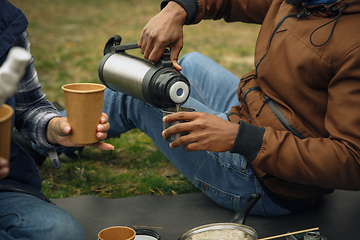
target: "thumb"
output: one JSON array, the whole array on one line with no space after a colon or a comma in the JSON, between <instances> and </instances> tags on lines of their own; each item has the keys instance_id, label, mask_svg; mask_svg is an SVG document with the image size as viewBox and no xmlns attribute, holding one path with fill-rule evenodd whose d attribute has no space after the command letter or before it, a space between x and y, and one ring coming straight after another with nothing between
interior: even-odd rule
<instances>
[{"instance_id":1,"label":"thumb","mask_svg":"<svg viewBox=\"0 0 360 240\"><path fill-rule=\"evenodd\" d=\"M61 121L60 125L61 131L62 134L58 134L61 136L67 135L70 134L71 130L71 127L67 121L67 118L65 121Z\"/></svg>"},{"instance_id":2,"label":"thumb","mask_svg":"<svg viewBox=\"0 0 360 240\"><path fill-rule=\"evenodd\" d=\"M178 61L178 57L182 48L183 47L172 47L170 53L170 59L172 62L173 63L173 67L179 71L183 70L181 69L183 68L179 65Z\"/></svg>"},{"instance_id":3,"label":"thumb","mask_svg":"<svg viewBox=\"0 0 360 240\"><path fill-rule=\"evenodd\" d=\"M56 118L57 121L54 121L53 128L54 133L59 136L63 136L67 135L71 132L71 128L68 122L66 117Z\"/></svg>"}]
</instances>

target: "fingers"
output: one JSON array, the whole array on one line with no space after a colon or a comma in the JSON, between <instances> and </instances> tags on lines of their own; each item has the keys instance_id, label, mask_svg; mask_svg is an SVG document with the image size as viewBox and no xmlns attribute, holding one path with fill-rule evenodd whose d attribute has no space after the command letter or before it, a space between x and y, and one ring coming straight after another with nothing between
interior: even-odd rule
<instances>
[{"instance_id":1,"label":"fingers","mask_svg":"<svg viewBox=\"0 0 360 240\"><path fill-rule=\"evenodd\" d=\"M71 142L70 138L70 134L72 130L72 128L68 122L66 117L63 117L59 118L55 118L51 119L48 125L47 134L47 138L50 143L57 144L70 147L76 147L80 145L78 144ZM102 114L102 115L97 126L97 130L96 137L100 140L104 140L108 137L106 132L110 129L110 123L108 122L108 118L107 114L103 113ZM106 150L110 147L105 147ZM110 149L112 149L111 146Z\"/></svg>"},{"instance_id":2,"label":"fingers","mask_svg":"<svg viewBox=\"0 0 360 240\"><path fill-rule=\"evenodd\" d=\"M175 68L179 70L181 68L177 62L178 57L180 52L182 48L183 40L183 26L185 22L187 14L180 4L169 2L166 7L149 21L143 29L139 40L138 44L145 59L147 59L155 63L159 60L167 47L171 48L171 56L170 58L173 62Z\"/></svg>"},{"instance_id":3,"label":"fingers","mask_svg":"<svg viewBox=\"0 0 360 240\"><path fill-rule=\"evenodd\" d=\"M170 56L170 60L172 61L173 65L173 67L179 71L182 71L182 67L179 64L177 60L178 60L178 57L182 48L182 45L181 44L178 46L171 47Z\"/></svg>"},{"instance_id":4,"label":"fingers","mask_svg":"<svg viewBox=\"0 0 360 240\"><path fill-rule=\"evenodd\" d=\"M71 131L71 127L67 121L67 118L63 119L60 123L60 125L61 133L60 131L58 135L60 136L64 136L69 135Z\"/></svg>"},{"instance_id":5,"label":"fingers","mask_svg":"<svg viewBox=\"0 0 360 240\"><path fill-rule=\"evenodd\" d=\"M48 130L49 132L53 131L56 135L61 136L65 136L71 133L71 126L68 124L67 119L66 117L57 117L52 119L51 120L48 126Z\"/></svg>"},{"instance_id":6,"label":"fingers","mask_svg":"<svg viewBox=\"0 0 360 240\"><path fill-rule=\"evenodd\" d=\"M183 149L186 151L197 151L194 149L195 150L190 150L192 149L188 147L191 145L194 145L194 141L192 141L190 136L189 135L185 135L173 141L169 144L169 147L173 149L178 147L183 146Z\"/></svg>"},{"instance_id":7,"label":"fingers","mask_svg":"<svg viewBox=\"0 0 360 240\"><path fill-rule=\"evenodd\" d=\"M176 70L181 71L182 71L182 68L177 61L178 60L172 60L173 66Z\"/></svg>"},{"instance_id":8,"label":"fingers","mask_svg":"<svg viewBox=\"0 0 360 240\"><path fill-rule=\"evenodd\" d=\"M100 124L97 127L97 131L100 132L105 132L109 130L110 128L110 123L108 122L108 118L107 114L103 113L102 112L102 116L100 120Z\"/></svg>"},{"instance_id":9,"label":"fingers","mask_svg":"<svg viewBox=\"0 0 360 240\"><path fill-rule=\"evenodd\" d=\"M158 62L162 55L165 51L166 47L166 44L162 41L157 39L152 36L148 36L146 40L144 40L141 44L141 53L143 54L144 58L155 63Z\"/></svg>"},{"instance_id":10,"label":"fingers","mask_svg":"<svg viewBox=\"0 0 360 240\"><path fill-rule=\"evenodd\" d=\"M100 118L100 123L103 124L108 123L108 117L106 113L102 113L101 120Z\"/></svg>"},{"instance_id":11,"label":"fingers","mask_svg":"<svg viewBox=\"0 0 360 240\"><path fill-rule=\"evenodd\" d=\"M145 52L144 57L146 59L155 63L158 62L161 57L165 51L166 47L165 45L157 45L156 47L148 48L149 53L147 56L147 52Z\"/></svg>"},{"instance_id":12,"label":"fingers","mask_svg":"<svg viewBox=\"0 0 360 240\"><path fill-rule=\"evenodd\" d=\"M157 19L155 16L144 28L141 34L138 44L145 59L149 59L148 60L156 63L160 58L164 52L166 48L166 44L165 41L161 40L161 37L157 31L158 23L157 24Z\"/></svg>"},{"instance_id":13,"label":"fingers","mask_svg":"<svg viewBox=\"0 0 360 240\"><path fill-rule=\"evenodd\" d=\"M107 138L107 134L106 131L108 131L110 127L110 123L108 122L108 118L107 114L104 113L103 112L100 120L100 124L97 127L97 131L98 131L96 135L99 140L104 140ZM114 146L108 143L96 142L98 143L94 143L87 146L90 146L96 148L100 150L113 150L114 148Z\"/></svg>"},{"instance_id":14,"label":"fingers","mask_svg":"<svg viewBox=\"0 0 360 240\"><path fill-rule=\"evenodd\" d=\"M163 122L184 121L190 121L194 120L199 117L203 113L199 112L176 112L178 113L174 113L164 116L163 118Z\"/></svg>"},{"instance_id":15,"label":"fingers","mask_svg":"<svg viewBox=\"0 0 360 240\"><path fill-rule=\"evenodd\" d=\"M163 138L165 138L169 137L178 133L190 133L187 135L182 136L175 140L170 143L170 148L175 148L177 147L186 145L190 143L195 142L197 141L196 137L199 137L192 132L197 131L193 128L197 126L189 122L185 122L183 123L178 123L164 130L162 133Z\"/></svg>"},{"instance_id":16,"label":"fingers","mask_svg":"<svg viewBox=\"0 0 360 240\"><path fill-rule=\"evenodd\" d=\"M100 150L104 150L109 151L114 149L114 146L108 143L104 143L99 142L95 143L88 145L88 146L96 148Z\"/></svg>"},{"instance_id":17,"label":"fingers","mask_svg":"<svg viewBox=\"0 0 360 240\"><path fill-rule=\"evenodd\" d=\"M8 160L4 159L5 158L0 157L0 179L1 179L5 178L8 174L10 170L9 168L9 164Z\"/></svg>"},{"instance_id":18,"label":"fingers","mask_svg":"<svg viewBox=\"0 0 360 240\"><path fill-rule=\"evenodd\" d=\"M107 137L107 133L105 132L100 131L96 133L96 137L100 140L105 140ZM98 128L99 130L99 127Z\"/></svg>"},{"instance_id":19,"label":"fingers","mask_svg":"<svg viewBox=\"0 0 360 240\"><path fill-rule=\"evenodd\" d=\"M154 46L154 41L151 37L147 37L147 40L144 40L140 46L141 50L142 55L143 53L144 58L149 60L151 61L155 61L153 60L155 59L149 59L149 57L154 51L153 52ZM152 57L154 58L154 56ZM156 60L158 60L157 58Z\"/></svg>"},{"instance_id":20,"label":"fingers","mask_svg":"<svg viewBox=\"0 0 360 240\"><path fill-rule=\"evenodd\" d=\"M163 122L170 122L177 121L181 122L174 125L164 130L162 134L164 138L166 138L177 133L184 132L190 133L175 140L170 143L170 148L174 148L182 146L185 151L193 151L202 150L218 152L222 152L230 150L236 138L238 131L238 124L230 122L211 114L199 112L179 112L168 115L163 118Z\"/></svg>"},{"instance_id":21,"label":"fingers","mask_svg":"<svg viewBox=\"0 0 360 240\"><path fill-rule=\"evenodd\" d=\"M147 59L150 53L153 48L154 41L149 32L150 32L149 27L150 29L149 22L144 28L141 33L138 43L138 47L140 48L141 52L144 56L146 59ZM146 54L146 57L145 56Z\"/></svg>"},{"instance_id":22,"label":"fingers","mask_svg":"<svg viewBox=\"0 0 360 240\"><path fill-rule=\"evenodd\" d=\"M184 112L180 112L171 114L168 115L163 117L163 122L171 122L178 121L183 122L174 125L166 129L162 132L162 136L165 138L180 132L189 132L193 130L196 126L197 125L193 123L194 120L200 116L201 116L201 113L197 112L196 113Z\"/></svg>"}]
</instances>

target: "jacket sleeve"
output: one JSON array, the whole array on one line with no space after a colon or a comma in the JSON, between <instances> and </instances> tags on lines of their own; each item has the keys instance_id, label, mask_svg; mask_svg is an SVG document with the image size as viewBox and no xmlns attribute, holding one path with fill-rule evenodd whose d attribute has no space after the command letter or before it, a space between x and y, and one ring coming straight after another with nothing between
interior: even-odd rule
<instances>
[{"instance_id":1,"label":"jacket sleeve","mask_svg":"<svg viewBox=\"0 0 360 240\"><path fill-rule=\"evenodd\" d=\"M53 145L48 142L46 138L46 131L48 122L55 117L61 117L61 115L53 106L42 91L41 87L32 58L25 73L18 86L17 92L15 94L16 103L15 112L15 126L22 134L26 138L40 146L50 149L57 147L60 145ZM22 47L30 51L30 44L27 35L26 30L21 36L13 45Z\"/></svg>"},{"instance_id":2,"label":"jacket sleeve","mask_svg":"<svg viewBox=\"0 0 360 240\"><path fill-rule=\"evenodd\" d=\"M243 21L241 22L254 23L261 24L273 0L172 0L178 3L184 8L187 13L187 18L185 24L195 24L199 22L204 19L212 19L214 20L223 19L228 22ZM165 0L160 4L163 9L170 0Z\"/></svg>"}]
</instances>

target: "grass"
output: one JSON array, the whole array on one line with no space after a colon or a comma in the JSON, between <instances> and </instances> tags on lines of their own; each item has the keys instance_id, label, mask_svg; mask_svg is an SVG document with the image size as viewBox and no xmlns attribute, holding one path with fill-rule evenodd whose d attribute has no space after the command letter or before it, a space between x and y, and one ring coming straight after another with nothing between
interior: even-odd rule
<instances>
[{"instance_id":1,"label":"grass","mask_svg":"<svg viewBox=\"0 0 360 240\"><path fill-rule=\"evenodd\" d=\"M61 86L66 83L77 82L92 82L99 83L97 72L98 65L103 55L104 45L111 36L118 34L123 37L123 43L130 43L137 42L142 29L151 18L159 12L160 0L67 0L57 1L35 0L30 1L16 0L9 1L22 10L29 20L28 32L35 64L43 90L50 101L56 101L65 106ZM87 147L80 153L79 157L71 160L62 160L62 166L60 170L54 169L48 160L39 169L43 182L43 191L49 198L59 198L87 194L110 198L114 198L148 194L178 194L199 191L182 174L178 172L157 148L149 137L135 128L119 138L106 140L115 146L115 150L108 152L103 152ZM226 23L222 20L216 21L206 20L195 26L185 26L184 31L184 46L180 56L188 52L199 51L216 61L239 77L253 68L253 54L259 26L240 23ZM141 57L140 51L131 49L131 54Z\"/></svg>"},{"instance_id":2,"label":"grass","mask_svg":"<svg viewBox=\"0 0 360 240\"><path fill-rule=\"evenodd\" d=\"M88 147L83 150L78 158L70 160L62 159L62 166L60 170L54 169L48 160L39 169L43 179L43 192L53 198L57 198L87 194L88 195L95 195L108 198L117 198L137 195L152 194L164 195L184 193L198 191L194 187L183 175L178 172L156 147L150 138L136 129L134 129L118 138L107 140L117 147L112 152L104 152Z\"/></svg>"}]
</instances>

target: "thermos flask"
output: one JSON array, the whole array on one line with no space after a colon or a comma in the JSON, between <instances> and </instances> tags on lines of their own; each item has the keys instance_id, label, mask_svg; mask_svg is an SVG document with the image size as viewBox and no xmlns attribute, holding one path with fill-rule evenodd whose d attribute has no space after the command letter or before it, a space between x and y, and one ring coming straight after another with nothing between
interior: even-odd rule
<instances>
[{"instance_id":1,"label":"thermos flask","mask_svg":"<svg viewBox=\"0 0 360 240\"><path fill-rule=\"evenodd\" d=\"M190 94L190 84L187 78L174 68L170 59L170 54L167 49L161 58L157 63L153 63L145 59L130 55L125 51L132 49L138 48L137 43L126 44L120 45L121 39L120 35L116 35L109 39L104 50L104 56L99 65L98 71L99 77L102 83L113 91L118 91L149 103L155 107L164 108L174 107L185 103Z\"/></svg>"}]
</instances>

